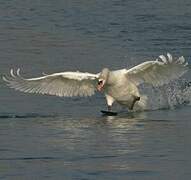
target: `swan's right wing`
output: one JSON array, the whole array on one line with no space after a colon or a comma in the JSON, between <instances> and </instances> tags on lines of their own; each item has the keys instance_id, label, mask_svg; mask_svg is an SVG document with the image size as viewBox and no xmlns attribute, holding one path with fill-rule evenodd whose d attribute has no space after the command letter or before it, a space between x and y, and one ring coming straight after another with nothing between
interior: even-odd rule
<instances>
[{"instance_id":1,"label":"swan's right wing","mask_svg":"<svg viewBox=\"0 0 191 180\"><path fill-rule=\"evenodd\" d=\"M64 96L68 97L75 96L89 96L93 95L96 89L96 85L98 81L99 74L94 74L78 72L68 72L56 73L36 78L26 79L20 76L18 68L16 75L14 73L12 69L10 73L12 75L11 76L7 78L8 77L3 77L4 81L6 81L9 87L10 87L23 92L33 93L46 94L60 96Z\"/></svg>"},{"instance_id":2,"label":"swan's right wing","mask_svg":"<svg viewBox=\"0 0 191 180\"><path fill-rule=\"evenodd\" d=\"M171 80L176 79L180 77L186 72L187 72L189 68L188 64L185 60L183 56L182 56L177 59L173 59L171 55L172 54L167 53L167 58L163 55L159 56L159 59L158 59L154 61L147 61L136 66L130 69L125 72L126 77L137 85L138 85L144 82L147 83L151 84L154 86L161 86L161 85L169 83Z\"/></svg>"}]
</instances>

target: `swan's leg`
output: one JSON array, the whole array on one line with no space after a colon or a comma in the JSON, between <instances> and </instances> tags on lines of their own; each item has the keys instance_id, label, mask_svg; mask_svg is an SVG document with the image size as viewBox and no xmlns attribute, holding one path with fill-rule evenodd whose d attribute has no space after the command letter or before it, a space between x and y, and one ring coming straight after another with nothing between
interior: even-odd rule
<instances>
[{"instance_id":1,"label":"swan's leg","mask_svg":"<svg viewBox=\"0 0 191 180\"><path fill-rule=\"evenodd\" d=\"M140 97L138 96L134 96L133 99L131 106L130 105L129 109L132 110L136 102L140 100Z\"/></svg>"},{"instance_id":2,"label":"swan's leg","mask_svg":"<svg viewBox=\"0 0 191 180\"><path fill-rule=\"evenodd\" d=\"M114 98L106 94L105 93L107 103L108 111L111 111L111 108L114 101L115 101Z\"/></svg>"},{"instance_id":3,"label":"swan's leg","mask_svg":"<svg viewBox=\"0 0 191 180\"><path fill-rule=\"evenodd\" d=\"M107 108L108 106L108 111L111 111L111 107L113 106L108 105Z\"/></svg>"}]
</instances>

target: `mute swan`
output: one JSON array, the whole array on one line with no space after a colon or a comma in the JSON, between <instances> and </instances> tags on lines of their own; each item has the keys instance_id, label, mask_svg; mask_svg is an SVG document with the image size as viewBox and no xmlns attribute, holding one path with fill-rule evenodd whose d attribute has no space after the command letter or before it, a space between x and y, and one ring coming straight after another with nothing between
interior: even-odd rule
<instances>
[{"instance_id":1,"label":"mute swan","mask_svg":"<svg viewBox=\"0 0 191 180\"><path fill-rule=\"evenodd\" d=\"M173 59L171 54L167 53L167 57L160 55L159 58L154 61L147 61L136 66L130 69L123 69L112 71L105 67L100 73L96 74L77 72L64 72L51 74L49 75L45 74L41 77L26 79L21 77L19 73L20 69L17 69L16 76L11 68L10 73L11 77L3 77L3 80L6 81L8 86L17 90L30 93L36 93L54 95L62 97L63 96L71 97L72 96L90 96L94 94L96 90L104 93L105 95L109 112L111 109L111 107L114 101L118 102L119 104L127 106L129 109L133 109L135 103L141 99L141 95L139 93L138 86L142 83L148 83L154 86L161 86L168 83L172 80L176 79L182 76L189 68L188 64L182 56L177 59Z\"/></svg>"}]
</instances>

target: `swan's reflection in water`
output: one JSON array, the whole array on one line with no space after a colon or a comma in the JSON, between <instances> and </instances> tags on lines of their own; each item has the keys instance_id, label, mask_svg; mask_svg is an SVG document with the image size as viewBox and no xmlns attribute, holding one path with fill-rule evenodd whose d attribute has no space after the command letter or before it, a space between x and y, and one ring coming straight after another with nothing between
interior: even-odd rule
<instances>
[{"instance_id":1,"label":"swan's reflection in water","mask_svg":"<svg viewBox=\"0 0 191 180\"><path fill-rule=\"evenodd\" d=\"M96 171L102 171L125 170L130 170L131 168L129 164L130 159L133 157L132 155L139 151L142 145L142 139L144 132L144 123L142 123L141 119L144 118L144 114L137 114L135 117L133 113L129 115L120 116L112 117L111 116L105 117L100 117L77 119L62 119L62 118L49 121L44 124L50 128L53 133L47 140L47 143L51 149L52 152L56 152L57 156L59 154L68 164L74 168L81 169L85 169L93 172Z\"/></svg>"}]
</instances>

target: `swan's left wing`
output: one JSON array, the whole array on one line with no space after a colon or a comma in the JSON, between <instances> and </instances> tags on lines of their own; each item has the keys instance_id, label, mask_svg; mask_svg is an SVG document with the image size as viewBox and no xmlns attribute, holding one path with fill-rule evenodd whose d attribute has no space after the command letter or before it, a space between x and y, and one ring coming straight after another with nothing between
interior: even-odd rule
<instances>
[{"instance_id":1,"label":"swan's left wing","mask_svg":"<svg viewBox=\"0 0 191 180\"><path fill-rule=\"evenodd\" d=\"M176 59L173 59L171 54L167 53L167 57L163 56L165 55L160 55L159 58L154 61L147 61L134 67L130 69L125 72L126 77L137 85L138 85L144 82L147 83L151 84L154 86L161 86L161 85L169 83L171 80L176 79L180 77L189 69L188 64L185 60L183 56L182 56L175 60Z\"/></svg>"},{"instance_id":2,"label":"swan's left wing","mask_svg":"<svg viewBox=\"0 0 191 180\"><path fill-rule=\"evenodd\" d=\"M98 81L99 74L94 74L78 72L64 72L51 74L36 78L26 79L20 76L19 72L19 68L16 74L15 75L12 69L10 73L12 75L9 77L3 77L4 81L6 81L8 85L10 87L23 92L33 93L46 94L60 96L64 96L68 97L75 96L89 96L93 95L96 89L96 85Z\"/></svg>"}]
</instances>

